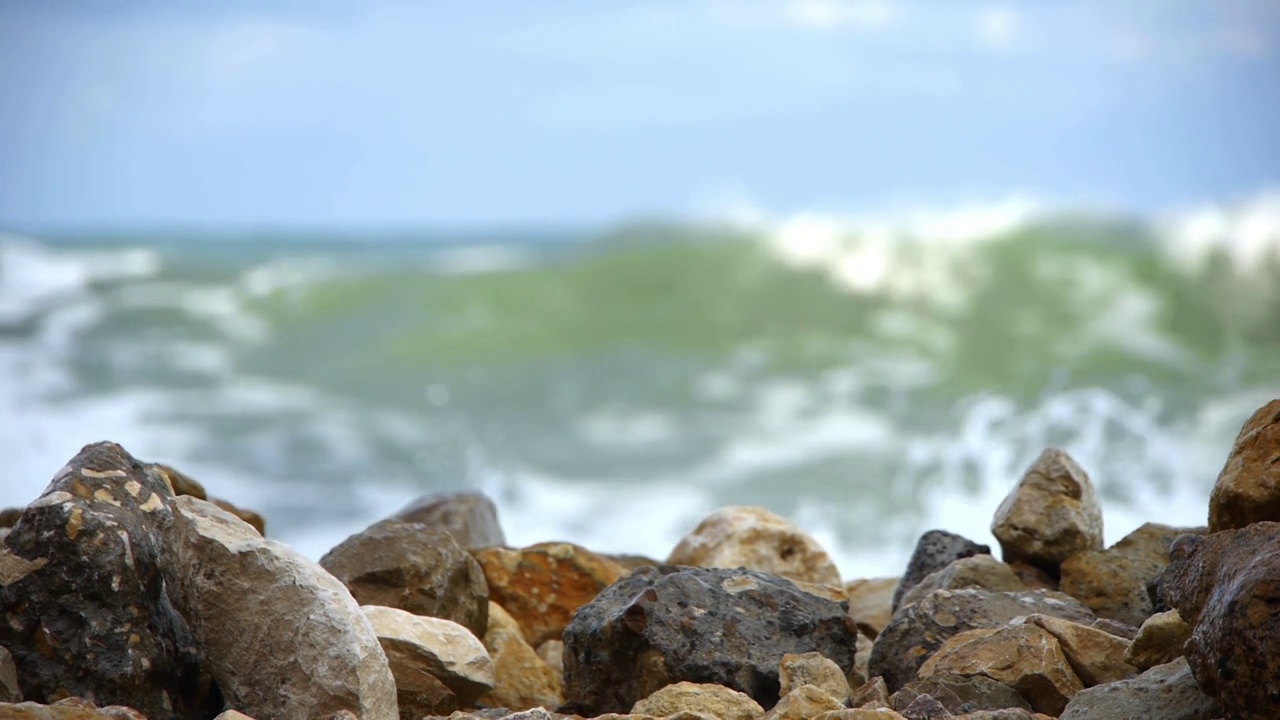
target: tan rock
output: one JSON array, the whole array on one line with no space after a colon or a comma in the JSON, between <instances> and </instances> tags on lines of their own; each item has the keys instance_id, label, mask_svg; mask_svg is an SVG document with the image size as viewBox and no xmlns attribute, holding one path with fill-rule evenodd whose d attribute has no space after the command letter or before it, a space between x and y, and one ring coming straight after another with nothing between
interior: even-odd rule
<instances>
[{"instance_id":1,"label":"tan rock","mask_svg":"<svg viewBox=\"0 0 1280 720\"><path fill-rule=\"evenodd\" d=\"M888 708L871 709L866 708L826 711L816 716L811 720L906 720L902 715Z\"/></svg>"},{"instance_id":2,"label":"tan rock","mask_svg":"<svg viewBox=\"0 0 1280 720\"><path fill-rule=\"evenodd\" d=\"M937 589L954 590L968 588L979 588L993 591L1014 592L1028 589L1011 566L987 554L980 554L957 560L943 569L928 575L903 595L900 601L900 607L913 604Z\"/></svg>"},{"instance_id":3,"label":"tan rock","mask_svg":"<svg viewBox=\"0 0 1280 720\"><path fill-rule=\"evenodd\" d=\"M843 704L847 702L851 693L849 683L844 673L835 662L815 652L801 654L789 653L784 654L780 666L780 678L781 695L785 695L802 686L812 685L820 689Z\"/></svg>"},{"instance_id":4,"label":"tan rock","mask_svg":"<svg viewBox=\"0 0 1280 720\"><path fill-rule=\"evenodd\" d=\"M214 720L254 720L253 718L233 709L227 710L219 714Z\"/></svg>"},{"instance_id":5,"label":"tan rock","mask_svg":"<svg viewBox=\"0 0 1280 720\"><path fill-rule=\"evenodd\" d=\"M50 705L38 704L34 702L8 703L0 703L0 719L5 720L147 720L145 716L136 710L122 706L110 706L99 708L93 703L79 698L69 698Z\"/></svg>"},{"instance_id":6,"label":"tan rock","mask_svg":"<svg viewBox=\"0 0 1280 720\"><path fill-rule=\"evenodd\" d=\"M872 578L854 580L844 584L849 605L849 614L861 631L872 639L888 624L893 612L893 597L899 583L899 578Z\"/></svg>"},{"instance_id":7,"label":"tan rock","mask_svg":"<svg viewBox=\"0 0 1280 720\"><path fill-rule=\"evenodd\" d=\"M869 661L874 645L874 641L860 631L856 639L854 665L848 676L850 687L858 687L865 683L870 676L869 667Z\"/></svg>"},{"instance_id":8,"label":"tan rock","mask_svg":"<svg viewBox=\"0 0 1280 720\"><path fill-rule=\"evenodd\" d=\"M888 707L890 702L890 693L883 678L878 676L868 681L851 693L849 706L855 708L863 707L873 703L878 703L884 707Z\"/></svg>"},{"instance_id":9,"label":"tan rock","mask_svg":"<svg viewBox=\"0 0 1280 720\"><path fill-rule=\"evenodd\" d=\"M1091 550L1102 550L1104 541L1102 513L1093 485L1085 471L1065 452L1055 449L1046 449L1030 467L1023 478L1009 493L996 511L991 527L992 532L1000 543L1005 561L1022 560L1043 568L1055 568L1072 555Z\"/></svg>"},{"instance_id":10,"label":"tan rock","mask_svg":"<svg viewBox=\"0 0 1280 720\"><path fill-rule=\"evenodd\" d=\"M1257 521L1280 521L1280 399L1276 399L1256 411L1242 426L1211 494L1209 513L1209 532L1241 528Z\"/></svg>"},{"instance_id":11,"label":"tan rock","mask_svg":"<svg viewBox=\"0 0 1280 720\"><path fill-rule=\"evenodd\" d=\"M563 664L564 644L562 640L549 640L539 645L536 651L539 657L558 675L563 679Z\"/></svg>"},{"instance_id":12,"label":"tan rock","mask_svg":"<svg viewBox=\"0 0 1280 720\"><path fill-rule=\"evenodd\" d=\"M1139 670L1124 660L1130 641L1094 628L1036 613L1025 620L1044 629L1055 637L1072 668L1086 687L1123 680L1137 675Z\"/></svg>"},{"instance_id":13,"label":"tan rock","mask_svg":"<svg viewBox=\"0 0 1280 720\"><path fill-rule=\"evenodd\" d=\"M1184 655L1184 645L1191 636L1192 629L1181 617L1176 609L1153 615L1144 622L1126 652L1125 661L1142 671L1174 661Z\"/></svg>"},{"instance_id":14,"label":"tan rock","mask_svg":"<svg viewBox=\"0 0 1280 720\"><path fill-rule=\"evenodd\" d=\"M1030 702L1036 711L1052 715L1059 714L1073 695L1084 688L1072 669L1055 637L1038 625L1018 624L995 629L982 629L966 631L947 640L937 652L924 663L919 672L922 679L938 674L983 675L1012 687Z\"/></svg>"},{"instance_id":15,"label":"tan rock","mask_svg":"<svg viewBox=\"0 0 1280 720\"><path fill-rule=\"evenodd\" d=\"M489 627L484 638L484 644L493 660L495 672L495 685L493 690L479 700L486 705L522 710L538 707L557 707L564 701L562 672L556 672L529 646L519 625L499 604L490 602L489 612Z\"/></svg>"},{"instance_id":16,"label":"tan rock","mask_svg":"<svg viewBox=\"0 0 1280 720\"><path fill-rule=\"evenodd\" d=\"M244 521L251 526L262 536L266 537L266 526L264 517L260 514L254 511L236 505L228 501L217 498L209 498L209 501L224 510Z\"/></svg>"},{"instance_id":17,"label":"tan rock","mask_svg":"<svg viewBox=\"0 0 1280 720\"><path fill-rule=\"evenodd\" d=\"M803 685L793 690L782 698L765 716L765 720L808 720L825 712L845 709L842 703L814 685Z\"/></svg>"},{"instance_id":18,"label":"tan rock","mask_svg":"<svg viewBox=\"0 0 1280 720\"><path fill-rule=\"evenodd\" d=\"M715 568L746 567L790 579L843 588L842 578L827 552L813 538L797 529L783 518L762 508L745 506L731 506L717 510L700 522L698 526L682 539L667 559L667 564Z\"/></svg>"},{"instance_id":19,"label":"tan rock","mask_svg":"<svg viewBox=\"0 0 1280 720\"><path fill-rule=\"evenodd\" d=\"M746 694L715 684L702 684L690 682L679 682L664 687L636 703L630 711L634 714L647 714L661 717L683 712L703 713L726 720L756 720L764 715L764 709Z\"/></svg>"},{"instance_id":20,"label":"tan rock","mask_svg":"<svg viewBox=\"0 0 1280 720\"><path fill-rule=\"evenodd\" d=\"M1015 560L1007 563L1028 590L1040 590L1059 591L1061 587L1056 573L1051 573L1027 562Z\"/></svg>"},{"instance_id":21,"label":"tan rock","mask_svg":"<svg viewBox=\"0 0 1280 720\"><path fill-rule=\"evenodd\" d=\"M452 621L418 615L395 608L367 605L361 608L371 622L386 655L397 684L401 717L408 711L418 712L417 716L436 714L447 705L470 706L480 697L494 687L494 664L482 643L464 627ZM433 677L449 689L455 699L444 697L435 684L423 679L422 675Z\"/></svg>"}]
</instances>

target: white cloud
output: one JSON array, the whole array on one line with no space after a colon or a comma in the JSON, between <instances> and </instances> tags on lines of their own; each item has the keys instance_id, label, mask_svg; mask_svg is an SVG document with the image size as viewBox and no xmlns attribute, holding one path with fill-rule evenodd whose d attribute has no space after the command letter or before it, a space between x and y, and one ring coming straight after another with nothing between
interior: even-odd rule
<instances>
[{"instance_id":1,"label":"white cloud","mask_svg":"<svg viewBox=\"0 0 1280 720\"><path fill-rule=\"evenodd\" d=\"M1021 20L1018 14L1010 8L1005 6L990 6L979 12L977 24L978 35L981 42L988 47L996 49L1008 49L1016 40L1021 28Z\"/></svg>"},{"instance_id":2,"label":"white cloud","mask_svg":"<svg viewBox=\"0 0 1280 720\"><path fill-rule=\"evenodd\" d=\"M786 17L799 26L820 30L832 30L851 26L869 28L876 28L888 25L895 17L895 6L888 0L793 0L786 5Z\"/></svg>"}]
</instances>

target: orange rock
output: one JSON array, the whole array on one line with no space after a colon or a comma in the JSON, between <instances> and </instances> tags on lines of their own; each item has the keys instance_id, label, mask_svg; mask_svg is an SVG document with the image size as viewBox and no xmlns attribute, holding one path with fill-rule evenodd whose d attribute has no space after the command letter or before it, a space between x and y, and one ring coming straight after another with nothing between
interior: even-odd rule
<instances>
[{"instance_id":1,"label":"orange rock","mask_svg":"<svg viewBox=\"0 0 1280 720\"><path fill-rule=\"evenodd\" d=\"M1255 522L1280 520L1280 399L1272 401L1255 412L1242 427L1211 494L1209 514L1209 532L1241 528Z\"/></svg>"}]
</instances>

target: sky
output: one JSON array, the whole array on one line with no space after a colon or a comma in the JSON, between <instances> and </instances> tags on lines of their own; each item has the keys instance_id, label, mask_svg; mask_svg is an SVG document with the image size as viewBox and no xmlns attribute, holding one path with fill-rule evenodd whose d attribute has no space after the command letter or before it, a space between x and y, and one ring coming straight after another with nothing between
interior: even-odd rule
<instances>
[{"instance_id":1,"label":"sky","mask_svg":"<svg viewBox=\"0 0 1280 720\"><path fill-rule=\"evenodd\" d=\"M1000 198L1018 192L1062 202L1095 202L1141 210L1239 198L1280 182L1280 0L983 0L618 0L450 0L339 2L335 0L0 0L0 229L145 225L472 225L605 222L634 215L704 213L745 203L779 212Z\"/></svg>"}]
</instances>

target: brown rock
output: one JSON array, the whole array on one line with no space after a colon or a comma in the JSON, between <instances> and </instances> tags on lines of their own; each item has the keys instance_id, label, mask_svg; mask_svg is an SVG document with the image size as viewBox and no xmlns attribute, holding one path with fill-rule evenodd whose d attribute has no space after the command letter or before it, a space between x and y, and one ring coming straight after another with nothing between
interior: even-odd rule
<instances>
[{"instance_id":1,"label":"brown rock","mask_svg":"<svg viewBox=\"0 0 1280 720\"><path fill-rule=\"evenodd\" d=\"M827 711L816 716L811 720L905 720L903 716L891 710L858 708L859 709L846 709Z\"/></svg>"},{"instance_id":2,"label":"brown rock","mask_svg":"<svg viewBox=\"0 0 1280 720\"><path fill-rule=\"evenodd\" d=\"M538 656L559 676L563 679L563 664L564 644L562 640L549 640L539 645L536 649Z\"/></svg>"},{"instance_id":3,"label":"brown rock","mask_svg":"<svg viewBox=\"0 0 1280 720\"><path fill-rule=\"evenodd\" d=\"M602 590L627 573L621 566L577 545L569 543L539 543L523 549L487 548L474 553L482 568L488 583L490 598L509 612L523 630L529 646L536 646L550 639L560 639L565 627L579 608L589 602Z\"/></svg>"},{"instance_id":4,"label":"brown rock","mask_svg":"<svg viewBox=\"0 0 1280 720\"><path fill-rule=\"evenodd\" d=\"M1136 675L1139 671L1124 660L1129 644L1128 640L1093 628L1057 618L1036 614L1028 617L1026 621L1042 628L1054 636L1075 673L1086 687L1122 680Z\"/></svg>"},{"instance_id":5,"label":"brown rock","mask_svg":"<svg viewBox=\"0 0 1280 720\"><path fill-rule=\"evenodd\" d=\"M23 699L18 682L16 666L12 656L7 649L0 647L0 703L21 703Z\"/></svg>"},{"instance_id":6,"label":"brown rock","mask_svg":"<svg viewBox=\"0 0 1280 720\"><path fill-rule=\"evenodd\" d=\"M784 654L779 668L780 692L784 696L804 685L815 686L841 703L847 702L851 693L849 683L844 673L836 663L816 652L799 654L791 653Z\"/></svg>"},{"instance_id":7,"label":"brown rock","mask_svg":"<svg viewBox=\"0 0 1280 720\"><path fill-rule=\"evenodd\" d=\"M895 612L901 605L902 597L924 578L931 574L947 567L957 560L981 554L990 555L990 548L986 545L978 544L960 535L939 529L934 529L923 533L917 542L903 577L895 589L891 607Z\"/></svg>"},{"instance_id":8,"label":"brown rock","mask_svg":"<svg viewBox=\"0 0 1280 720\"><path fill-rule=\"evenodd\" d=\"M900 711L905 720L952 720L955 716L951 713L936 699L928 695L920 695Z\"/></svg>"},{"instance_id":9,"label":"brown rock","mask_svg":"<svg viewBox=\"0 0 1280 720\"><path fill-rule=\"evenodd\" d=\"M209 501L220 508L228 512L242 520L251 526L262 536L266 537L266 529L265 520L262 515L254 511L237 506L228 501L212 497Z\"/></svg>"},{"instance_id":10,"label":"brown rock","mask_svg":"<svg viewBox=\"0 0 1280 720\"><path fill-rule=\"evenodd\" d=\"M1057 573L1051 573L1027 562L1015 560L1007 563L1014 573L1028 590L1041 590L1060 591L1059 579Z\"/></svg>"},{"instance_id":11,"label":"brown rock","mask_svg":"<svg viewBox=\"0 0 1280 720\"><path fill-rule=\"evenodd\" d=\"M893 607L893 598L899 583L899 578L876 578L854 580L845 584L846 595L849 605L849 615L858 626L860 630L872 639L886 626L892 617Z\"/></svg>"},{"instance_id":12,"label":"brown rock","mask_svg":"<svg viewBox=\"0 0 1280 720\"><path fill-rule=\"evenodd\" d=\"M78 698L69 698L74 702L60 701L51 705L45 705L29 702L12 704L0 702L0 720L147 720L143 714L126 706L110 706L99 708L91 702Z\"/></svg>"},{"instance_id":13,"label":"brown rock","mask_svg":"<svg viewBox=\"0 0 1280 720\"><path fill-rule=\"evenodd\" d=\"M369 620L386 655L391 670L395 678L401 716L417 718L426 715L455 710L460 706L467 707L494 687L494 665L485 647L465 628L451 621L413 614L399 609L367 605L361 608ZM442 683L448 692L439 691Z\"/></svg>"},{"instance_id":14,"label":"brown rock","mask_svg":"<svg viewBox=\"0 0 1280 720\"><path fill-rule=\"evenodd\" d=\"M1028 589L1010 566L987 554L980 554L957 560L946 567L925 577L900 598L900 607L913 604L935 590L941 589L952 590L975 588L993 591L1015 592Z\"/></svg>"},{"instance_id":15,"label":"brown rock","mask_svg":"<svg viewBox=\"0 0 1280 720\"><path fill-rule=\"evenodd\" d=\"M1064 451L1047 448L1033 463L1022 479L1011 491L996 511L991 530L1000 543L1005 561L1021 560L1052 571L1068 558L1078 553L1103 549L1103 522L1101 509L1093 485L1085 471Z\"/></svg>"},{"instance_id":16,"label":"brown rock","mask_svg":"<svg viewBox=\"0 0 1280 720\"><path fill-rule=\"evenodd\" d=\"M630 554L604 554L603 557L614 562L625 569L627 572L643 567L655 567L662 563L646 556Z\"/></svg>"},{"instance_id":17,"label":"brown rock","mask_svg":"<svg viewBox=\"0 0 1280 720\"><path fill-rule=\"evenodd\" d=\"M874 641L860 631L856 636L854 665L847 676L851 687L857 687L866 682L871 675L869 671L869 661L874 645Z\"/></svg>"},{"instance_id":18,"label":"brown rock","mask_svg":"<svg viewBox=\"0 0 1280 720\"><path fill-rule=\"evenodd\" d=\"M497 509L492 500L482 493L471 491L434 493L419 497L394 514L391 519L424 525L433 529L448 532L459 546L471 550L505 545L506 541L497 514Z\"/></svg>"},{"instance_id":19,"label":"brown rock","mask_svg":"<svg viewBox=\"0 0 1280 720\"><path fill-rule=\"evenodd\" d=\"M710 515L680 541L667 560L667 564L729 569L743 567L795 580L838 587L843 587L841 576L828 554L813 538L797 529L783 518L762 508L743 506L732 506L720 509Z\"/></svg>"},{"instance_id":20,"label":"brown rock","mask_svg":"<svg viewBox=\"0 0 1280 720\"><path fill-rule=\"evenodd\" d=\"M491 602L489 610L489 627L484 637L484 644L493 660L495 681L494 689L479 700L485 705L525 710L541 706L557 708L563 701L563 668L558 672L550 667L525 641L523 632L516 621L499 605Z\"/></svg>"},{"instance_id":21,"label":"brown rock","mask_svg":"<svg viewBox=\"0 0 1280 720\"><path fill-rule=\"evenodd\" d=\"M824 712L835 711L844 709L842 703L814 685L803 685L793 690L781 698L777 704L763 717L767 720L808 720Z\"/></svg>"},{"instance_id":22,"label":"brown rock","mask_svg":"<svg viewBox=\"0 0 1280 720\"><path fill-rule=\"evenodd\" d=\"M1280 398L1258 409L1242 426L1211 494L1209 514L1209 529L1212 533L1227 529L1238 529L1258 521L1280 521Z\"/></svg>"},{"instance_id":23,"label":"brown rock","mask_svg":"<svg viewBox=\"0 0 1280 720\"><path fill-rule=\"evenodd\" d=\"M1131 641L1137 636L1138 631L1138 627L1125 623L1104 618L1099 618L1089 625L1090 627Z\"/></svg>"},{"instance_id":24,"label":"brown rock","mask_svg":"<svg viewBox=\"0 0 1280 720\"><path fill-rule=\"evenodd\" d=\"M876 676L852 692L849 703L849 707L858 708L876 703L888 708L890 702L890 694L883 678Z\"/></svg>"},{"instance_id":25,"label":"brown rock","mask_svg":"<svg viewBox=\"0 0 1280 720\"><path fill-rule=\"evenodd\" d=\"M909 683L891 697L889 703L895 709L902 712L921 695L929 695L954 714L962 714L982 710L995 710L1011 708L1031 709L1031 705L1012 687L983 675L968 676L949 674L937 674L925 679L920 679Z\"/></svg>"},{"instance_id":26,"label":"brown rock","mask_svg":"<svg viewBox=\"0 0 1280 720\"><path fill-rule=\"evenodd\" d=\"M168 465L155 463L148 466L159 473L170 486L171 494L176 495L185 495L204 500L209 500L206 490L202 484Z\"/></svg>"},{"instance_id":27,"label":"brown rock","mask_svg":"<svg viewBox=\"0 0 1280 720\"><path fill-rule=\"evenodd\" d=\"M1175 662L1155 667L1133 678L1086 689L1075 695L1060 716L1060 720L1210 720L1223 717L1223 709L1216 701L1203 694L1183 657ZM1227 715L1233 719L1243 716Z\"/></svg>"},{"instance_id":28,"label":"brown rock","mask_svg":"<svg viewBox=\"0 0 1280 720\"><path fill-rule=\"evenodd\" d=\"M12 528L17 522L23 513L23 508L5 508L0 511L0 528Z\"/></svg>"},{"instance_id":29,"label":"brown rock","mask_svg":"<svg viewBox=\"0 0 1280 720\"><path fill-rule=\"evenodd\" d=\"M1191 628L1181 617L1176 609L1152 615L1142 626L1126 652L1125 661L1142 671L1153 667L1171 662L1183 656L1185 643L1191 637Z\"/></svg>"},{"instance_id":30,"label":"brown rock","mask_svg":"<svg viewBox=\"0 0 1280 720\"><path fill-rule=\"evenodd\" d=\"M719 685L679 682L662 688L649 696L637 702L631 710L632 714L644 714L662 717L681 712L695 712L704 713L723 720L757 720L765 714L763 708L747 695Z\"/></svg>"}]
</instances>

